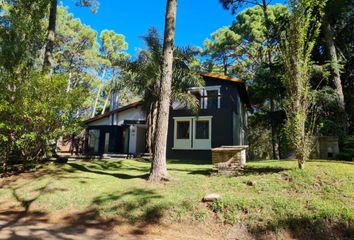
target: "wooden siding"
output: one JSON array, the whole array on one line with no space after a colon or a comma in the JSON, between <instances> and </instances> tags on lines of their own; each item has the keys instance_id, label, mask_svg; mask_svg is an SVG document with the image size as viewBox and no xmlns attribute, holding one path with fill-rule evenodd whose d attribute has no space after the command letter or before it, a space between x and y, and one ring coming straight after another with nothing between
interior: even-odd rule
<instances>
[{"instance_id":1,"label":"wooden siding","mask_svg":"<svg viewBox=\"0 0 354 240\"><path fill-rule=\"evenodd\" d=\"M193 114L190 110L184 109L175 110L171 109L170 113L167 146L167 157L171 159L191 159L211 162L212 157L211 154L211 150L183 150L173 149L174 142L174 117L205 116L212 116L211 144L211 148L216 148L225 145L236 145L245 144L241 140L241 129L245 129L246 119L245 120L246 104L242 99L240 95L240 87L237 83L229 81L221 81L212 77L204 76L205 86L221 86L220 93L222 96L220 102L220 109L200 109L197 114Z\"/></svg>"}]
</instances>

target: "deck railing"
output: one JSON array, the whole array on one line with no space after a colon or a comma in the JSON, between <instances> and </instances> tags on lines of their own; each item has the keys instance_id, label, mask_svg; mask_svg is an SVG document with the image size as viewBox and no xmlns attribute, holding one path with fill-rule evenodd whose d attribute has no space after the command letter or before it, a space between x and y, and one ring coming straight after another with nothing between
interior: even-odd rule
<instances>
[{"instance_id":1,"label":"deck railing","mask_svg":"<svg viewBox=\"0 0 354 240\"><path fill-rule=\"evenodd\" d=\"M200 96L198 97L199 103L199 108L202 109L216 109L229 108L233 107L235 108L237 107L236 100L230 95L214 95L212 96ZM176 110L182 110L189 109L191 108L187 105L178 103L175 103L173 109Z\"/></svg>"}]
</instances>

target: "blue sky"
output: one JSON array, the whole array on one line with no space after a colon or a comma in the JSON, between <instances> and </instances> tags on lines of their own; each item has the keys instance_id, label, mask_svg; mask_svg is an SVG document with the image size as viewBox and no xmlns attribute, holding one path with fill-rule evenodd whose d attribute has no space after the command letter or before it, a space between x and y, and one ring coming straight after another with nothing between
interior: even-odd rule
<instances>
[{"instance_id":1,"label":"blue sky","mask_svg":"<svg viewBox=\"0 0 354 240\"><path fill-rule=\"evenodd\" d=\"M133 57L137 49L144 47L144 42L138 37L145 34L150 26L157 27L162 37L163 31L165 10L166 6L166 0L132 0L128 1L114 0L100 0L100 6L98 11L95 15L87 8L76 7L73 0L62 0L64 6L69 6L69 12L73 13L75 17L80 18L84 24L89 25L99 33L104 29L114 30L117 33L124 34L129 45L128 51ZM224 10L218 0L179 0L178 4L176 34L175 40L177 45L182 46L188 45L197 46L202 46L203 41L213 33L217 29L231 24L234 18L229 11Z\"/></svg>"}]
</instances>

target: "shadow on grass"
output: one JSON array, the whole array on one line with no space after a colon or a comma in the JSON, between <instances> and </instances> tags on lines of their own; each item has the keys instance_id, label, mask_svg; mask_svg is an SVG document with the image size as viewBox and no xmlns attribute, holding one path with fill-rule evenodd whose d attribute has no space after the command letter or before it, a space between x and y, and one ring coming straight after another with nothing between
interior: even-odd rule
<instances>
[{"instance_id":1,"label":"shadow on grass","mask_svg":"<svg viewBox=\"0 0 354 240\"><path fill-rule=\"evenodd\" d=\"M73 237L81 239L107 239L113 227L120 223L112 219L108 219L101 216L100 215L97 209L90 208L81 212L72 213L63 217L55 218L55 224L53 224L50 213L43 211L29 211L24 214L21 210L13 210L5 212L0 212L0 223L4 223L1 229L1 239L12 239L16 240L25 239L59 239L66 240L73 239ZM10 220L12 219L17 219L17 221Z\"/></svg>"},{"instance_id":2,"label":"shadow on grass","mask_svg":"<svg viewBox=\"0 0 354 240\"><path fill-rule=\"evenodd\" d=\"M171 163L174 164L184 164L201 165L210 165L212 164L210 160L206 159L207 160L202 160L186 159L169 159L168 161L167 159L167 164Z\"/></svg>"},{"instance_id":3,"label":"shadow on grass","mask_svg":"<svg viewBox=\"0 0 354 240\"><path fill-rule=\"evenodd\" d=\"M168 172L169 171L186 172L188 174L195 175L199 175L210 176L212 172L212 169L211 168L199 169L191 169L185 168L187 169L177 168L168 168Z\"/></svg>"},{"instance_id":4,"label":"shadow on grass","mask_svg":"<svg viewBox=\"0 0 354 240\"><path fill-rule=\"evenodd\" d=\"M195 175L199 175L210 176L212 172L212 166L210 161L208 160L200 160L182 159L184 160L178 159L171 159L167 161L168 170L171 171L185 172L188 174Z\"/></svg>"},{"instance_id":5,"label":"shadow on grass","mask_svg":"<svg viewBox=\"0 0 354 240\"><path fill-rule=\"evenodd\" d=\"M279 167L247 166L247 164L244 170L241 174L242 175L257 175L270 174L277 173L289 170L292 168ZM180 166L182 167L177 166L173 168L169 167L168 170L170 171L174 171L185 172L189 174L195 175L199 175L210 176L212 173L212 165L208 164L211 166L207 166L204 168L197 168L193 167L189 168L188 166L184 167ZM187 162L180 160L169 160L168 163L172 163L187 164L196 165L196 161L187 161Z\"/></svg>"},{"instance_id":6,"label":"shadow on grass","mask_svg":"<svg viewBox=\"0 0 354 240\"><path fill-rule=\"evenodd\" d=\"M308 160L307 162L314 163L324 163L339 164L345 164L350 165L354 167L354 162L352 161L336 160L328 160L314 159L310 159L312 160Z\"/></svg>"},{"instance_id":7,"label":"shadow on grass","mask_svg":"<svg viewBox=\"0 0 354 240\"><path fill-rule=\"evenodd\" d=\"M66 164L70 166L77 171L87 172L96 174L112 176L120 179L135 179L133 178L147 179L149 175L148 173L144 174L137 175L133 175L122 173L115 173L107 172L107 170L100 171L98 170L94 170L98 168L96 167L92 167L95 165L92 165L88 166L88 167L81 164L73 163ZM112 170L112 166L108 167L109 166L105 166L107 167L106 169ZM119 169L120 167L120 166L116 168ZM127 170L125 167L124 170ZM96 168L94 169L90 169L92 168Z\"/></svg>"},{"instance_id":8,"label":"shadow on grass","mask_svg":"<svg viewBox=\"0 0 354 240\"><path fill-rule=\"evenodd\" d=\"M53 218L52 212L42 211L31 211L30 206L43 194L49 191L46 186L37 190L39 191L38 195L26 200L20 197L16 191L13 192L15 198L23 208L23 211L18 207L3 211L0 210L0 225L1 239L71 239L75 236L84 239L105 239L114 233L113 228L123 224L129 224L129 230L131 235L141 235L145 234L149 225L157 224L161 224L161 220L168 206L161 201L162 197L153 190L148 190L140 188L136 188L122 193L112 193L104 194L95 198L90 206L82 211L78 211L72 210L69 214L65 214L54 215L55 225L51 219ZM104 212L111 217L100 215Z\"/></svg>"},{"instance_id":9,"label":"shadow on grass","mask_svg":"<svg viewBox=\"0 0 354 240\"><path fill-rule=\"evenodd\" d=\"M242 175L248 176L251 175L258 175L271 174L278 173L289 170L292 168L276 167L266 167L248 166L246 164L246 166L243 172L242 171Z\"/></svg>"},{"instance_id":10,"label":"shadow on grass","mask_svg":"<svg viewBox=\"0 0 354 240\"><path fill-rule=\"evenodd\" d=\"M32 191L39 193L33 194L32 193L32 198L23 198L19 192L23 192L21 188L25 186L26 184L21 185L23 186L12 187L10 188L13 197L16 201L23 209L17 212L11 211L13 210L2 212L1 211L1 215L15 215L11 218L12 219L4 224L0 225L0 231L5 228L15 224L19 222L22 218L26 217L29 214L31 205L40 197L45 194L48 194L53 193L59 191L66 191L66 189L56 188L49 188L50 184L48 182L45 186L38 188ZM33 215L38 218L38 217L42 217L45 216L45 213L37 211L30 213ZM2 220L1 217L0 220Z\"/></svg>"},{"instance_id":11,"label":"shadow on grass","mask_svg":"<svg viewBox=\"0 0 354 240\"><path fill-rule=\"evenodd\" d=\"M65 179L78 179L78 181L83 181L86 179L91 179L90 177L78 176L68 174L68 172L74 172L74 169L66 169L62 167L58 167L54 169L50 169L46 163L45 165L41 165L40 168L34 171L26 172L22 173L18 175L14 175L6 178L0 178L0 188L12 188L18 184L20 184L24 182L24 181L29 182L32 180L39 181L39 180L47 178L49 176L55 180L59 181Z\"/></svg>"},{"instance_id":12,"label":"shadow on grass","mask_svg":"<svg viewBox=\"0 0 354 240\"><path fill-rule=\"evenodd\" d=\"M149 223L158 223L163 214L164 209L165 210L166 206L159 201L156 200L162 199L162 196L158 194L153 190L149 190L138 188L125 192L121 193L111 193L107 194L97 197L93 200L93 204L102 209L106 212L113 213L122 218L129 221L131 224L137 221L141 221Z\"/></svg>"},{"instance_id":13,"label":"shadow on grass","mask_svg":"<svg viewBox=\"0 0 354 240\"><path fill-rule=\"evenodd\" d=\"M312 239L335 240L340 239L345 240L349 240L354 239L354 222L344 221L344 220L337 222L332 222L325 219L312 219L305 217L301 218L288 218L281 220L275 224L270 224L265 227L252 227L249 229L256 239L264 239L264 236L270 233L274 235L281 233L285 231L287 236L293 239L314 240Z\"/></svg>"}]
</instances>

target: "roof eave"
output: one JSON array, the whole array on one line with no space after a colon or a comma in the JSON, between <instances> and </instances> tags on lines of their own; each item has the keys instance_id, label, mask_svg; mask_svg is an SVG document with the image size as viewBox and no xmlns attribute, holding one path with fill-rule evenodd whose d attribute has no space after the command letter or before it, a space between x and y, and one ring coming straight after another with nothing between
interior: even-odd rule
<instances>
[{"instance_id":1,"label":"roof eave","mask_svg":"<svg viewBox=\"0 0 354 240\"><path fill-rule=\"evenodd\" d=\"M134 108L135 108L143 104L143 101L138 101L122 107L111 111L94 117L86 120L82 122L86 124L100 120L111 115L112 114L120 112Z\"/></svg>"}]
</instances>

